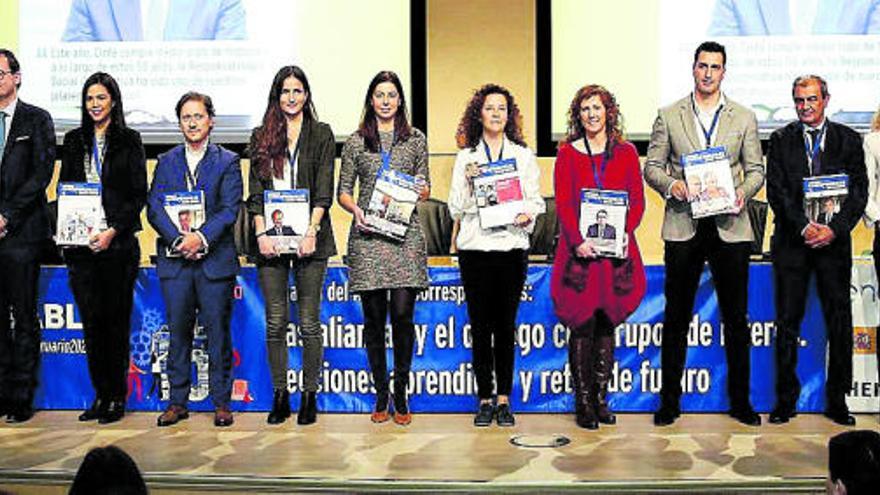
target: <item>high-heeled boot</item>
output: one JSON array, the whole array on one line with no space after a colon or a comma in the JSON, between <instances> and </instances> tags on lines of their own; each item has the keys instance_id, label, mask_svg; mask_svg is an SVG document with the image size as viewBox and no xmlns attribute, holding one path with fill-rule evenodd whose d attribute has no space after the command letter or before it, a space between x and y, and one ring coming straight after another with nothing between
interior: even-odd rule
<instances>
[{"instance_id":1,"label":"high-heeled boot","mask_svg":"<svg viewBox=\"0 0 880 495\"><path fill-rule=\"evenodd\" d=\"M317 410L316 405L316 392L304 391L301 395L301 402L297 417L297 424L302 425L306 425L315 423Z\"/></svg>"},{"instance_id":2,"label":"high-heeled boot","mask_svg":"<svg viewBox=\"0 0 880 495\"><path fill-rule=\"evenodd\" d=\"M591 334L576 333L572 331L569 340L569 362L571 377L574 388L576 422L579 427L593 430L598 428L598 421L594 409L592 377L593 372L592 359L593 355L592 348L593 340Z\"/></svg>"},{"instance_id":3,"label":"high-heeled boot","mask_svg":"<svg viewBox=\"0 0 880 495\"><path fill-rule=\"evenodd\" d=\"M594 383L594 390L595 410L598 421L603 424L610 425L616 424L616 417L609 409L606 397L607 393L607 388L610 378L614 361L614 344L612 336L599 336L595 338L594 347L594 374L595 378Z\"/></svg>"},{"instance_id":4,"label":"high-heeled boot","mask_svg":"<svg viewBox=\"0 0 880 495\"><path fill-rule=\"evenodd\" d=\"M289 400L289 393L286 389L282 390L275 389L273 396L273 402L272 409L268 416L267 421L268 424L278 424L282 423L291 416L291 412Z\"/></svg>"}]
</instances>

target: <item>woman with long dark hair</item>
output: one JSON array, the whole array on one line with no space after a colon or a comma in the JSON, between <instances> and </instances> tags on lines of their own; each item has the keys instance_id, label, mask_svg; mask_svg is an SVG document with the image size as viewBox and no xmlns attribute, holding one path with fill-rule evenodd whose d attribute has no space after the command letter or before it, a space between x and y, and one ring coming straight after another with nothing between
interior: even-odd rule
<instances>
[{"instance_id":1,"label":"woman with long dark hair","mask_svg":"<svg viewBox=\"0 0 880 495\"><path fill-rule=\"evenodd\" d=\"M643 297L646 285L644 269L634 234L644 212L644 192L637 151L632 144L624 140L620 112L615 97L603 86L589 85L578 90L569 107L568 135L558 151L554 173L554 184L560 233L551 280L551 292L557 317L569 328L569 363L575 394L576 423L583 428L596 429L599 424L614 424L617 420L610 410L606 399L607 387L614 361L613 330L637 308ZM623 259L602 256L597 249L596 241L580 231L581 189L624 191L629 199L624 228L629 243Z\"/></svg>"},{"instance_id":2,"label":"woman with long dark hair","mask_svg":"<svg viewBox=\"0 0 880 495\"><path fill-rule=\"evenodd\" d=\"M62 160L59 183L96 183L101 185L101 203L106 224L91 234L88 247L72 247L62 250L69 269L69 282L82 319L89 372L96 394L91 406L78 417L80 421L97 420L101 423L112 423L124 417L130 354L130 323L134 286L140 259L140 249L135 235L141 228L140 213L146 201L147 186L144 149L139 133L126 127L122 98L117 82L109 74L98 72L90 76L84 83L81 98L81 126L64 135Z\"/></svg>"},{"instance_id":3,"label":"woman with long dark hair","mask_svg":"<svg viewBox=\"0 0 880 495\"><path fill-rule=\"evenodd\" d=\"M283 423L291 414L287 384L288 360L287 332L290 317L289 272L294 270L300 335L302 342L302 373L300 405L297 420L297 424L310 424L316 421L319 373L323 357L323 345L320 318L321 293L329 258L337 253L329 213L333 198L335 140L330 126L318 121L308 80L302 69L296 66L285 66L278 71L271 86L262 125L253 131L250 143L251 163L249 185L248 211L253 215L259 250L257 262L260 286L265 300L266 336L268 354L274 392L272 409L266 421L271 424ZM268 190L308 189L309 194L309 222L305 232L293 232L291 227L281 225L280 210L271 212L272 218L266 218L264 211L264 192ZM301 238L295 253L285 253L271 225L277 222L280 235L285 227Z\"/></svg>"},{"instance_id":4,"label":"woman with long dark hair","mask_svg":"<svg viewBox=\"0 0 880 495\"><path fill-rule=\"evenodd\" d=\"M527 146L522 135L522 119L513 96L506 88L495 84L486 84L474 92L461 118L456 136L460 150L455 161L448 203L451 215L461 225L455 240L473 339L473 365L477 380L479 405L474 421L475 426L489 426L494 419L499 426L513 426L515 421L509 402L513 381L515 322L522 290L526 277L529 235L534 228L536 217L546 209L540 193L539 170L535 155ZM521 194L518 207L501 225L483 226L479 211L490 195L484 196L474 188L474 179L480 175L480 165L503 162L514 163Z\"/></svg>"},{"instance_id":5,"label":"woman with long dark hair","mask_svg":"<svg viewBox=\"0 0 880 495\"><path fill-rule=\"evenodd\" d=\"M393 417L396 424L407 425L412 419L406 394L412 358L414 338L413 312L417 291L428 286L426 245L417 214L413 210L403 240L395 240L374 232L367 225L365 216L380 170L388 169L414 176L423 182L419 199L426 199L429 194L429 175L426 138L423 133L409 124L403 87L397 75L390 71L382 71L373 78L365 96L363 113L358 130L350 136L343 148L338 197L339 204L353 215L346 260L350 273L350 289L360 295L364 316L364 329L367 353L377 394L377 398L371 417L372 422L384 422L390 418L389 387L385 343L385 325L389 310L392 328L394 363ZM356 182L359 188L357 200L353 197Z\"/></svg>"}]
</instances>

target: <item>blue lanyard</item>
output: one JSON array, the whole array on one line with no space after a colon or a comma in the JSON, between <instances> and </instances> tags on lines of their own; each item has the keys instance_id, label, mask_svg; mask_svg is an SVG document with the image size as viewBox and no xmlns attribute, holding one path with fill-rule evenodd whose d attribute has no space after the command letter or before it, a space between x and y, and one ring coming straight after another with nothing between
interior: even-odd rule
<instances>
[{"instance_id":1,"label":"blue lanyard","mask_svg":"<svg viewBox=\"0 0 880 495\"><path fill-rule=\"evenodd\" d=\"M607 153L607 149L610 143L606 143L606 152L602 154L602 158L600 161L600 165L598 171L587 136L585 134L584 139L584 145L591 164L595 182L597 189L603 189L602 180L603 179L608 160L606 159Z\"/></svg>"},{"instance_id":2,"label":"blue lanyard","mask_svg":"<svg viewBox=\"0 0 880 495\"><path fill-rule=\"evenodd\" d=\"M812 144L809 143L809 139L805 136L804 141L805 152L806 152L810 159L810 165L817 160L826 127L824 125L820 130Z\"/></svg>"},{"instance_id":3,"label":"blue lanyard","mask_svg":"<svg viewBox=\"0 0 880 495\"><path fill-rule=\"evenodd\" d=\"M720 113L723 108L723 104L719 106L715 113L710 127L707 131L700 118L695 102L692 101L693 110L704 136L707 149L711 147L711 137L714 132L719 119Z\"/></svg>"},{"instance_id":4,"label":"blue lanyard","mask_svg":"<svg viewBox=\"0 0 880 495\"><path fill-rule=\"evenodd\" d=\"M99 151L97 143L97 138L93 137L92 157L94 162L97 174L99 178L99 182L102 175L102 153Z\"/></svg>"},{"instance_id":5,"label":"blue lanyard","mask_svg":"<svg viewBox=\"0 0 880 495\"><path fill-rule=\"evenodd\" d=\"M381 137L379 140L379 149L382 161L382 165L379 171L380 175L383 170L387 170L390 169L390 165L392 152L396 136L395 132L392 136L392 141L391 148L387 151L384 150L382 146Z\"/></svg>"},{"instance_id":6,"label":"blue lanyard","mask_svg":"<svg viewBox=\"0 0 880 495\"><path fill-rule=\"evenodd\" d=\"M487 163L492 163L493 161L490 148L487 142L483 138L482 140L483 144L485 153L488 161ZM502 139L501 149L500 147L498 159L500 161L503 156L504 147L504 143Z\"/></svg>"}]
</instances>

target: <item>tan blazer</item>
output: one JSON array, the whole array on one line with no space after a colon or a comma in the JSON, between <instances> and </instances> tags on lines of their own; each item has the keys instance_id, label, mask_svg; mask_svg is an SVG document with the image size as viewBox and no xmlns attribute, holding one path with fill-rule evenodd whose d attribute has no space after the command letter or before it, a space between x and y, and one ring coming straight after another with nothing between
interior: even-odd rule
<instances>
[{"instance_id":1,"label":"tan blazer","mask_svg":"<svg viewBox=\"0 0 880 495\"><path fill-rule=\"evenodd\" d=\"M666 197L672 183L678 179L684 180L681 156L703 149L700 132L695 125L691 94L660 110L654 123L643 174L648 185ZM746 202L759 191L764 181L764 167L755 114L750 110L727 98L719 119L713 146L724 146L727 150L735 189L742 189ZM689 202L667 197L662 233L663 239L669 241L687 241L696 234L696 221L692 217ZM720 237L724 242L743 242L752 241L754 236L746 209L744 208L736 215L718 215L714 217Z\"/></svg>"}]
</instances>

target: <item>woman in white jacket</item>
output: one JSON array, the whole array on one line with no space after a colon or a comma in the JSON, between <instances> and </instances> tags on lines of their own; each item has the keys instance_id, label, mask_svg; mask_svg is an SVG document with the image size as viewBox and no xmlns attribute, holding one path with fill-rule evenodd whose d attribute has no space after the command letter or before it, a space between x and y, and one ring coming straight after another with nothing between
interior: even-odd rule
<instances>
[{"instance_id":1,"label":"woman in white jacket","mask_svg":"<svg viewBox=\"0 0 880 495\"><path fill-rule=\"evenodd\" d=\"M536 217L546 209L540 193L539 170L534 153L526 147L521 130L521 117L513 97L506 88L493 84L487 84L477 90L468 103L457 130L456 139L461 150L456 157L448 203L451 215L461 225L455 239L473 339L473 365L478 387L479 409L474 419L475 426L489 426L494 419L499 426L512 426L516 423L508 403L513 381L515 320L526 275L530 233L534 227Z\"/></svg>"}]
</instances>

